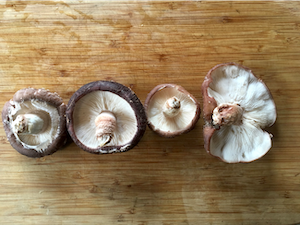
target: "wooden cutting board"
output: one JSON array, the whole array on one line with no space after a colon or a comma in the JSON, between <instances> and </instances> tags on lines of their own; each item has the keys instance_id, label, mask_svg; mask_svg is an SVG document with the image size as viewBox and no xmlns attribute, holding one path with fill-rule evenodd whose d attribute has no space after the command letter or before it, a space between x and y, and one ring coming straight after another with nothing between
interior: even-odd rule
<instances>
[{"instance_id":1,"label":"wooden cutting board","mask_svg":"<svg viewBox=\"0 0 300 225\"><path fill-rule=\"evenodd\" d=\"M202 119L197 123L196 128L188 134L172 139L166 139L158 136L148 129L139 145L127 153L108 155L93 155L83 151L72 143L53 155L38 159L27 158L17 153L7 142L2 123L0 127L0 224L190 224L295 224L300 222L300 116L299 112L300 100L300 2L212 2L208 1L174 2L123 1L118 2L71 0L56 1L0 1L0 108L18 90L26 87L45 88L58 93L66 103L75 91L84 84L97 80L114 80L131 88L143 102L151 88L162 83L175 83L181 85L202 102L201 85L205 75L214 65L225 62L236 62L251 68L258 77L264 80L273 95L277 108L278 118L276 124L270 129L274 136L273 147L266 156L250 164L226 164L207 154L203 148Z\"/></svg>"}]
</instances>

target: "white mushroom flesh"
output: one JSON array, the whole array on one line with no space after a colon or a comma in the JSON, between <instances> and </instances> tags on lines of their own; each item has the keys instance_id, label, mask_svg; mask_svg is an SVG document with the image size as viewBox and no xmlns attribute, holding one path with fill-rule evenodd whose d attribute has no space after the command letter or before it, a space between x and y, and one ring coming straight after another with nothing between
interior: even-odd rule
<instances>
[{"instance_id":1,"label":"white mushroom flesh","mask_svg":"<svg viewBox=\"0 0 300 225\"><path fill-rule=\"evenodd\" d=\"M238 106L239 113L235 113L236 118L241 115L241 118L237 118L238 123L221 124L220 129L215 131L210 142L210 153L219 157L227 162L249 162L259 158L266 154L271 147L271 135L261 129L272 124L276 121L276 111L274 102L266 86L249 71L234 65L227 65L229 66L220 67L213 71L211 75L213 80L210 84L208 90L208 95L215 99L219 108L225 105L231 105ZM217 110L214 110L212 118L213 120L218 117Z\"/></svg>"},{"instance_id":2,"label":"white mushroom flesh","mask_svg":"<svg viewBox=\"0 0 300 225\"><path fill-rule=\"evenodd\" d=\"M18 142L20 142L25 148L29 149L33 149L39 152L43 152L57 137L59 133L59 123L60 119L57 109L53 106L45 102L38 100L34 99L32 100L24 101L20 103L11 101L11 106L9 110L10 125Z\"/></svg>"},{"instance_id":3,"label":"white mushroom flesh","mask_svg":"<svg viewBox=\"0 0 300 225\"><path fill-rule=\"evenodd\" d=\"M138 129L135 112L127 101L118 95L108 91L94 91L84 96L76 103L73 115L73 121L75 134L79 141L86 146L93 149L97 149L100 146L118 146L128 144L134 137ZM99 115L105 115L106 117L113 115L117 124L114 124L112 117L110 117L112 123L108 125L107 130L110 130L111 139L106 141L101 138L96 134L102 129L96 126L96 119L99 119Z\"/></svg>"},{"instance_id":4,"label":"white mushroom flesh","mask_svg":"<svg viewBox=\"0 0 300 225\"><path fill-rule=\"evenodd\" d=\"M196 114L197 107L193 99L189 96L181 92L175 88L169 87L165 87L156 92L152 97L147 108L147 114L149 122L153 125L155 129L165 132L174 132L185 129L186 127L190 125ZM175 110L170 107L168 115L166 115L166 105L175 105ZM177 103L175 104L172 100L176 99L175 102L179 102L179 108Z\"/></svg>"}]
</instances>

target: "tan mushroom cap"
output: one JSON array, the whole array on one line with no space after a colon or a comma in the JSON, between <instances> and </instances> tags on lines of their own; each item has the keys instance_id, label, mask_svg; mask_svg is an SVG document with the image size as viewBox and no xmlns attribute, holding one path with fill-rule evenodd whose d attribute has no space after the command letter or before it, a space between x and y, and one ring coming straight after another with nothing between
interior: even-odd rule
<instances>
[{"instance_id":1,"label":"tan mushroom cap","mask_svg":"<svg viewBox=\"0 0 300 225\"><path fill-rule=\"evenodd\" d=\"M202 85L203 99L203 108L205 124L204 131L204 145L208 153L219 158L225 162L231 163L246 162L250 162L260 158L268 152L272 145L271 139L272 135L263 130L263 128L273 125L276 119L276 108L272 97L266 85L252 73L250 69L234 63L219 64L209 71Z\"/></svg>"},{"instance_id":2,"label":"tan mushroom cap","mask_svg":"<svg viewBox=\"0 0 300 225\"><path fill-rule=\"evenodd\" d=\"M172 137L183 134L188 132L194 128L200 116L201 111L199 102L188 92L181 86L174 84L160 84L155 87L148 95L145 102L145 108L147 116L148 122L149 127L154 131L160 135L166 137Z\"/></svg>"}]
</instances>

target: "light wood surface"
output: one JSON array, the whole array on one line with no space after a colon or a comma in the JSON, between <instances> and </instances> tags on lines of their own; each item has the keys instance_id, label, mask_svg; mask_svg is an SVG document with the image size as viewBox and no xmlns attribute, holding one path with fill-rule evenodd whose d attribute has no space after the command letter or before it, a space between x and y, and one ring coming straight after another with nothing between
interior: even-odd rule
<instances>
[{"instance_id":1,"label":"light wood surface","mask_svg":"<svg viewBox=\"0 0 300 225\"><path fill-rule=\"evenodd\" d=\"M205 75L214 65L225 62L237 62L251 68L256 75L264 80L273 95L277 107L278 117L276 124L269 130L274 134L273 147L268 154L261 159L249 164L226 164L207 154L203 147L202 118L195 129L188 134L172 139L159 137L148 129L138 146L126 153L109 155L94 155L84 152L72 143L59 152L41 159L31 159L18 154L8 143L1 122L0 129L0 224L137 224L141 225L164 224L193 224L300 224L300 96L300 2L196 2L138 2L63 1L0 1L0 108L18 90L26 87L45 88L58 93L67 103L72 94L81 86L94 80L114 80L132 88L143 103L148 92L155 86L162 83L175 83L183 86L198 99L202 101L200 88Z\"/></svg>"}]
</instances>

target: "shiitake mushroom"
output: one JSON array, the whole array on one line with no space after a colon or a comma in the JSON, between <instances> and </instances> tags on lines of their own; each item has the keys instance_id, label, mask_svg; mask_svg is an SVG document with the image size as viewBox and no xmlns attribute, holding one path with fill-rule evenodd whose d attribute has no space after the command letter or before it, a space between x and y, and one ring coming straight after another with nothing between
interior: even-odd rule
<instances>
[{"instance_id":1,"label":"shiitake mushroom","mask_svg":"<svg viewBox=\"0 0 300 225\"><path fill-rule=\"evenodd\" d=\"M87 84L78 89L69 100L66 113L67 121L67 128L69 133L75 144L84 150L90 153L100 154L122 152L129 150L136 146L143 136L146 129L147 120L143 105L133 91L127 87L119 83L111 81L96 81Z\"/></svg>"},{"instance_id":2,"label":"shiitake mushroom","mask_svg":"<svg viewBox=\"0 0 300 225\"><path fill-rule=\"evenodd\" d=\"M274 125L276 118L276 107L272 96L264 82L256 77L250 69L235 63L224 63L214 67L208 72L202 85L204 123L204 147L208 153L228 163L251 162L264 156L270 149L272 145L272 135L262 129Z\"/></svg>"},{"instance_id":3,"label":"shiitake mushroom","mask_svg":"<svg viewBox=\"0 0 300 225\"><path fill-rule=\"evenodd\" d=\"M66 123L65 114L66 106L57 93L53 93L44 89L24 88L16 92L12 100L9 101L4 105L2 113L2 119L6 136L12 147L22 154L29 157L41 157L52 154L60 148L66 143L67 139Z\"/></svg>"},{"instance_id":4,"label":"shiitake mushroom","mask_svg":"<svg viewBox=\"0 0 300 225\"><path fill-rule=\"evenodd\" d=\"M150 128L161 136L166 137L174 137L183 134L187 133L193 129L199 119L201 111L200 108L200 104L193 95L192 95L181 86L174 84L160 84L153 88L148 95L145 101L145 108L148 120L148 124Z\"/></svg>"}]
</instances>

